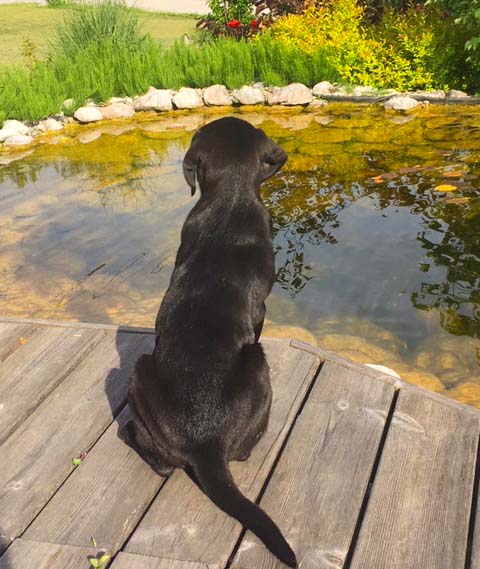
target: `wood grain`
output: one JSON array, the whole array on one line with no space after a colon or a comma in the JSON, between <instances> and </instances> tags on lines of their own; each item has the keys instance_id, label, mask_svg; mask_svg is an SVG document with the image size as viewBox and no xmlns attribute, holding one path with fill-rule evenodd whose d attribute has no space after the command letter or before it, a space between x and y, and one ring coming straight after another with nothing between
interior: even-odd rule
<instances>
[{"instance_id":1,"label":"wood grain","mask_svg":"<svg viewBox=\"0 0 480 569\"><path fill-rule=\"evenodd\" d=\"M298 420L260 503L271 515L294 550L301 569L341 569L345 561L379 447L386 420L394 395L394 387L382 381L366 379L360 374L331 362L325 362L313 389ZM236 569L271 569L284 567L251 532L247 532L232 565Z\"/></svg>"},{"instance_id":2,"label":"wood grain","mask_svg":"<svg viewBox=\"0 0 480 569\"><path fill-rule=\"evenodd\" d=\"M0 364L19 348L25 340L29 340L36 332L38 328L36 325L16 323L0 323Z\"/></svg>"},{"instance_id":3,"label":"wood grain","mask_svg":"<svg viewBox=\"0 0 480 569\"><path fill-rule=\"evenodd\" d=\"M118 428L131 417L126 406L116 421L108 429L85 458L28 529L24 535L28 539L80 546L89 546L93 537L100 548L108 549L110 553L114 553L119 549L136 526L141 517L165 480L159 476L128 446L117 435Z\"/></svg>"},{"instance_id":4,"label":"wood grain","mask_svg":"<svg viewBox=\"0 0 480 569\"><path fill-rule=\"evenodd\" d=\"M135 361L139 355L152 349L153 337L149 335L109 333L72 372L0 447L0 463L2 467L2 477L0 481L0 512L9 512L0 522L2 531L10 539L19 536L52 496L73 470L72 459L82 451L88 451L112 421L112 414L117 414L125 402L128 377Z\"/></svg>"},{"instance_id":5,"label":"wood grain","mask_svg":"<svg viewBox=\"0 0 480 569\"><path fill-rule=\"evenodd\" d=\"M1 403L0 424L0 444L5 441L8 437L25 419L62 381L86 356L105 335L104 331L86 330L76 330L57 328L42 328L30 338L25 339L25 343L6 359L0 366L0 399Z\"/></svg>"},{"instance_id":6,"label":"wood grain","mask_svg":"<svg viewBox=\"0 0 480 569\"><path fill-rule=\"evenodd\" d=\"M241 532L241 525L214 506L209 500L182 471L176 471L168 480L126 546L126 552L221 565L225 564ZM256 499L278 453L318 368L319 360L310 354L289 347L288 342L271 340L264 343L267 356L272 371L271 375L274 397L268 430L252 453L248 461L241 463L231 463L233 475L242 492L252 499Z\"/></svg>"},{"instance_id":7,"label":"wood grain","mask_svg":"<svg viewBox=\"0 0 480 569\"><path fill-rule=\"evenodd\" d=\"M79 548L47 543L43 543L21 539L17 539L3 555L0 559L0 569L86 569L91 568L88 560L90 556L95 556L97 551L91 548Z\"/></svg>"},{"instance_id":8,"label":"wood grain","mask_svg":"<svg viewBox=\"0 0 480 569\"><path fill-rule=\"evenodd\" d=\"M217 569L217 566L207 564L161 558L125 553L119 553L111 567L111 569Z\"/></svg>"},{"instance_id":9,"label":"wood grain","mask_svg":"<svg viewBox=\"0 0 480 569\"><path fill-rule=\"evenodd\" d=\"M467 539L477 447L479 438L479 417L463 413L458 409L422 396L406 388L401 390L369 501L350 569L380 569L391 568L426 569L464 569Z\"/></svg>"}]
</instances>

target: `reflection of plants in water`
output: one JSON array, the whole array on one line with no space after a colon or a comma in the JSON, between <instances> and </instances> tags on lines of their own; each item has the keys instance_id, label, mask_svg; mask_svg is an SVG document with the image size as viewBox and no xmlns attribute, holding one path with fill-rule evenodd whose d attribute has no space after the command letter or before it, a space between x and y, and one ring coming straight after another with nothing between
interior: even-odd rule
<instances>
[{"instance_id":1,"label":"reflection of plants in water","mask_svg":"<svg viewBox=\"0 0 480 569\"><path fill-rule=\"evenodd\" d=\"M450 333L456 335L464 335L480 338L480 248L479 244L480 226L480 197L461 204L439 204L424 214L425 224L430 231L421 233L418 238L434 265L445 269L443 278L439 279L436 274L429 274L430 264L423 264L422 269L429 277L420 283L420 290L412 293L412 302L415 307L421 309L439 309L441 326Z\"/></svg>"}]
</instances>

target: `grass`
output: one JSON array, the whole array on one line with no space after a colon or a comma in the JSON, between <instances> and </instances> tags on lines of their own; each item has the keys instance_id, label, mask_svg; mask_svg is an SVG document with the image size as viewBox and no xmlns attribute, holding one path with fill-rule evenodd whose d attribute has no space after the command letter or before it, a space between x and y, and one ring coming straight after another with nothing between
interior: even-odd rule
<instances>
[{"instance_id":1,"label":"grass","mask_svg":"<svg viewBox=\"0 0 480 569\"><path fill-rule=\"evenodd\" d=\"M0 64L17 64L25 63L26 59L22 54L25 48L25 42L30 44L35 56L41 59L46 57L50 39L54 37L57 28L71 12L71 8L55 8L40 6L33 4L12 4L10 5L0 5ZM133 10L138 16L142 33L148 33L156 39L161 40L168 45L172 44L175 39L195 31L196 17L192 15L164 14L139 10Z\"/></svg>"}]
</instances>

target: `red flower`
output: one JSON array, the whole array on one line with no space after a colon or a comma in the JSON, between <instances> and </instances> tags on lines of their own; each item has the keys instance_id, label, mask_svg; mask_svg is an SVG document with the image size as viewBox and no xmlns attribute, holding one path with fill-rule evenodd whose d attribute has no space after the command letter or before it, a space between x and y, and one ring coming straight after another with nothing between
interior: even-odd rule
<instances>
[{"instance_id":1,"label":"red flower","mask_svg":"<svg viewBox=\"0 0 480 569\"><path fill-rule=\"evenodd\" d=\"M258 26L258 21L256 19L252 19L249 24L251 26L249 27L257 28Z\"/></svg>"},{"instance_id":2,"label":"red flower","mask_svg":"<svg viewBox=\"0 0 480 569\"><path fill-rule=\"evenodd\" d=\"M228 22L227 25L230 28L239 28L241 27L241 23L239 20L235 20L235 19Z\"/></svg>"}]
</instances>

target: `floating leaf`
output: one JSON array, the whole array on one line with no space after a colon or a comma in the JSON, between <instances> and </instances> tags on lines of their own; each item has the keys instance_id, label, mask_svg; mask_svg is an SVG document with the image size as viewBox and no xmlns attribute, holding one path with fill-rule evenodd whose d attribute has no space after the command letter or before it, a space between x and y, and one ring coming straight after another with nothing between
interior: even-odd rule
<instances>
[{"instance_id":1,"label":"floating leaf","mask_svg":"<svg viewBox=\"0 0 480 569\"><path fill-rule=\"evenodd\" d=\"M452 185L444 184L446 185L439 185L435 187L434 186L434 190L441 192L445 192L444 193L456 191L458 189L456 186Z\"/></svg>"},{"instance_id":2,"label":"floating leaf","mask_svg":"<svg viewBox=\"0 0 480 569\"><path fill-rule=\"evenodd\" d=\"M380 176L376 176L371 178L372 180L373 181L378 184L383 182L384 181L382 177Z\"/></svg>"},{"instance_id":3,"label":"floating leaf","mask_svg":"<svg viewBox=\"0 0 480 569\"><path fill-rule=\"evenodd\" d=\"M463 204L468 202L470 198L466 197L451 197L453 198L449 198L445 199L445 203L452 204Z\"/></svg>"},{"instance_id":4,"label":"floating leaf","mask_svg":"<svg viewBox=\"0 0 480 569\"><path fill-rule=\"evenodd\" d=\"M458 171L447 171L442 173L443 177L448 178L461 178L465 173L466 172Z\"/></svg>"}]
</instances>

